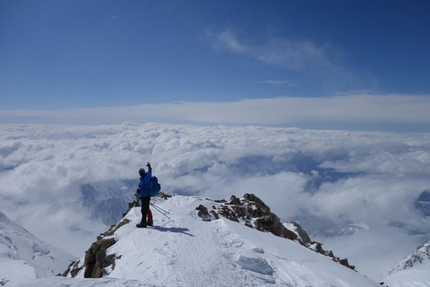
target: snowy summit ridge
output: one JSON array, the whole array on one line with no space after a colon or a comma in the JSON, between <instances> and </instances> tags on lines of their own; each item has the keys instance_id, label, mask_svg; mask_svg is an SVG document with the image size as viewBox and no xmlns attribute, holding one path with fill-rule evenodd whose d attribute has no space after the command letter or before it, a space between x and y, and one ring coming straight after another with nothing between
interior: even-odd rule
<instances>
[{"instance_id":1,"label":"snowy summit ridge","mask_svg":"<svg viewBox=\"0 0 430 287\"><path fill-rule=\"evenodd\" d=\"M349 268L336 263L333 259L310 249L315 243L306 238L306 233L296 223L280 224L278 219L262 201L252 194L246 194L241 198L232 197L230 201L205 199L200 197L180 196L156 198L152 201L160 208L168 212L165 216L153 209L155 227L140 229L135 226L140 220L140 208L132 206L120 222L98 238L86 252L86 255L70 265L63 275L69 277L57 280L66 280L70 286L84 286L85 278L100 277L100 285L112 282L127 282L127 286L315 286L381 286L375 282ZM52 281L45 280L43 284L49 285ZM290 230L285 226L295 226Z\"/></svg>"}]
</instances>

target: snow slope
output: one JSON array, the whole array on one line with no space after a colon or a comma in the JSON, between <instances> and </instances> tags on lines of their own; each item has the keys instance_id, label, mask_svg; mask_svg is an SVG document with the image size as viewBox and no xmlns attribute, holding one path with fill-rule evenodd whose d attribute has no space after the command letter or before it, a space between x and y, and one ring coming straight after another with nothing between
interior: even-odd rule
<instances>
[{"instance_id":1,"label":"snow slope","mask_svg":"<svg viewBox=\"0 0 430 287\"><path fill-rule=\"evenodd\" d=\"M208 221L199 217L196 208L200 205L210 208L219 206L218 202L197 197L176 196L166 200L157 198L153 202L169 213L167 218L152 208L155 226L140 230L135 226L140 220L140 208L132 208L124 218L130 222L119 227L112 236L103 239L115 238L116 243L107 250L106 255L116 254L115 263L105 269L108 274L101 279L84 279L85 269L81 269L75 278L63 278L59 277L34 280L21 286L56 286L63 284L70 286L116 286L120 284L130 286L315 286L380 286L379 284L352 270L334 262L329 258L305 248L297 242L282 238L266 232L262 232L222 217ZM77 264L81 268L86 257L82 257Z\"/></svg>"},{"instance_id":2,"label":"snow slope","mask_svg":"<svg viewBox=\"0 0 430 287\"><path fill-rule=\"evenodd\" d=\"M27 282L36 278L41 278L57 274L69 265L71 261L75 260L75 257L40 240L14 222L9 219L5 214L0 211L0 285L9 286L16 286L17 284Z\"/></svg>"},{"instance_id":3,"label":"snow slope","mask_svg":"<svg viewBox=\"0 0 430 287\"><path fill-rule=\"evenodd\" d=\"M384 279L384 281L388 286L393 287L398 287L407 286L414 287L421 286L419 287L430 286L430 241L420 247L413 253L401 261L392 268L387 274Z\"/></svg>"}]
</instances>

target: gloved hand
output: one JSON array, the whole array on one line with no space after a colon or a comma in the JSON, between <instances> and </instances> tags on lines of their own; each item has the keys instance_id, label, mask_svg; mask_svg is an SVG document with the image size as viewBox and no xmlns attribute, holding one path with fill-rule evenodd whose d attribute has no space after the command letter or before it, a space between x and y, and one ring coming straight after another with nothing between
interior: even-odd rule
<instances>
[{"instance_id":1,"label":"gloved hand","mask_svg":"<svg viewBox=\"0 0 430 287\"><path fill-rule=\"evenodd\" d=\"M136 191L135 195L136 197L140 197L140 191L139 187Z\"/></svg>"},{"instance_id":2,"label":"gloved hand","mask_svg":"<svg viewBox=\"0 0 430 287\"><path fill-rule=\"evenodd\" d=\"M149 170L151 170L151 166L149 162L147 162L147 165L145 166L147 166Z\"/></svg>"}]
</instances>

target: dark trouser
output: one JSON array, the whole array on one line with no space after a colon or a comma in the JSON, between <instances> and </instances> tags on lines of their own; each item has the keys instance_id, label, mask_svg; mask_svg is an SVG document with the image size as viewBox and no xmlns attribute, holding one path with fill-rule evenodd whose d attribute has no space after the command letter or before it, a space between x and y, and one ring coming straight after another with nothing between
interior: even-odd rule
<instances>
[{"instance_id":1,"label":"dark trouser","mask_svg":"<svg viewBox=\"0 0 430 287\"><path fill-rule=\"evenodd\" d=\"M152 217L152 213L149 207L150 203L150 197L145 197L141 198L141 211L142 215L141 224L152 223L153 221ZM147 222L146 217L148 217L148 221Z\"/></svg>"}]
</instances>

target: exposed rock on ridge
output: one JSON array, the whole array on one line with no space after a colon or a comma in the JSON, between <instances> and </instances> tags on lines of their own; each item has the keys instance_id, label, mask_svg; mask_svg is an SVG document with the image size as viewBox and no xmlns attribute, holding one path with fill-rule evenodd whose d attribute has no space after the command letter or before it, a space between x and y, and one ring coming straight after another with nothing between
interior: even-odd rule
<instances>
[{"instance_id":1,"label":"exposed rock on ridge","mask_svg":"<svg viewBox=\"0 0 430 287\"><path fill-rule=\"evenodd\" d=\"M430 252L430 241L429 241L422 246L418 247L416 251L401 261L397 264L388 272L387 276L388 276L401 271L414 268L415 266L420 265L426 263L430 265Z\"/></svg>"},{"instance_id":2,"label":"exposed rock on ridge","mask_svg":"<svg viewBox=\"0 0 430 287\"><path fill-rule=\"evenodd\" d=\"M122 226L129 223L131 221L124 219L116 225L112 225L110 229L106 232L97 237L97 241L92 244L85 254L84 262L80 262L80 260L75 261L71 263L68 267L68 269L59 275L66 277L70 274L71 277L74 277L85 267L84 278L100 278L107 274L106 268L110 266L112 270L115 269L115 259L122 257L115 254L107 255L107 249L116 243L114 238L103 238L105 237L112 236L115 232L118 229Z\"/></svg>"},{"instance_id":3,"label":"exposed rock on ridge","mask_svg":"<svg viewBox=\"0 0 430 287\"><path fill-rule=\"evenodd\" d=\"M218 210L214 205L210 211L205 207L201 205L195 209L199 210L198 215L206 221L213 219L217 219L221 216L233 221L240 222L249 227L262 231L269 232L277 236L296 241L300 244L316 252L332 258L332 260L355 271L355 266L349 264L348 259L341 259L333 254L331 250L327 251L322 248L322 243L311 240L307 233L302 228L298 223L292 221L282 224L278 216L270 211L270 207L266 205L263 201L253 194L246 194L240 199L233 195L229 201L222 200L214 201L221 204Z\"/></svg>"},{"instance_id":4,"label":"exposed rock on ridge","mask_svg":"<svg viewBox=\"0 0 430 287\"><path fill-rule=\"evenodd\" d=\"M307 234L298 223L291 221L283 224L277 215L271 212L269 207L263 201L253 194L245 194L241 199L233 195L229 201L223 200L212 200L218 204L213 205L211 210L201 204L196 208L198 216L205 221L215 220L222 216L230 220L242 223L247 226L265 232L269 232L277 236L292 240L318 253L331 257L333 261L337 262L354 270L356 268L349 264L347 259L341 259L335 256L332 251L327 251L322 248L322 243L312 241ZM84 268L84 278L100 278L108 274L110 270L115 270L115 260L121 258L121 255L112 254L108 254L107 250L116 243L112 235L122 226L131 222L127 219L123 218L117 225L112 225L109 230L97 237L97 241L92 244L85 254L83 261L79 260L71 263L66 271L59 275L66 277L75 277ZM127 212L122 215L125 216L129 210L140 205L138 201L129 203ZM161 193L160 197L166 199L170 198Z\"/></svg>"},{"instance_id":5,"label":"exposed rock on ridge","mask_svg":"<svg viewBox=\"0 0 430 287\"><path fill-rule=\"evenodd\" d=\"M118 224L112 225L109 230L97 237L97 241L92 244L85 254L84 263L78 260L71 263L68 267L60 276L68 277L69 276L74 278L83 268L84 270L84 278L100 278L109 273L105 270L109 267L113 270L115 269L115 260L122 257L115 254L107 254L107 249L116 243L114 239L110 237L122 226L129 223L130 221L126 219L122 219ZM140 206L138 199L129 203L127 211L122 216L124 217L132 208ZM160 192L157 196L164 199L168 199L170 196Z\"/></svg>"}]
</instances>

